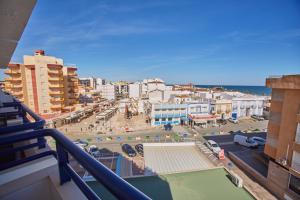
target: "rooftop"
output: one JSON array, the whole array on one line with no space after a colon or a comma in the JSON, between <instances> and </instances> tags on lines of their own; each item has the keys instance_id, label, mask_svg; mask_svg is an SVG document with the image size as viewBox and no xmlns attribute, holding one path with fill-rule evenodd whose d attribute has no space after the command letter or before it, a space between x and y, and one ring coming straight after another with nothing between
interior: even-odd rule
<instances>
[{"instance_id":1,"label":"rooftop","mask_svg":"<svg viewBox=\"0 0 300 200\"><path fill-rule=\"evenodd\" d=\"M154 200L158 199L169 200L180 200L184 199L186 200L193 199L204 200L227 199L231 199L246 200L255 199L243 188L238 188L232 183L228 177L228 172L221 168L214 169L190 172L170 174L164 175L154 176L150 176L131 178L126 179L128 182L139 189L147 195ZM99 183L95 181L91 182L87 182L90 187L103 199L116 199Z\"/></svg>"},{"instance_id":2,"label":"rooftop","mask_svg":"<svg viewBox=\"0 0 300 200\"><path fill-rule=\"evenodd\" d=\"M285 89L300 89L300 74L295 74L297 75L291 75L277 76L273 76L266 79L266 86L270 88Z\"/></svg>"}]
</instances>

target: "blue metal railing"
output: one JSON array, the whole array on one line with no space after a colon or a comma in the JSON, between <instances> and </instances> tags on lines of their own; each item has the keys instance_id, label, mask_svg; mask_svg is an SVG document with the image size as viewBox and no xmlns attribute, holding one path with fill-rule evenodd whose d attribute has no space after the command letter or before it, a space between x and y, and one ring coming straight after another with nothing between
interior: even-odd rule
<instances>
[{"instance_id":1,"label":"blue metal railing","mask_svg":"<svg viewBox=\"0 0 300 200\"><path fill-rule=\"evenodd\" d=\"M84 193L88 199L100 199L91 189L77 174L69 165L68 154L72 155L78 162L81 165L112 193L116 197L119 199L129 200L136 199L151 199L144 194L121 178L105 166L93 158L91 156L81 149L65 136L56 129L42 129L28 132L19 133L18 135L12 135L10 134L2 135L0 142L0 145L5 145L37 138L49 136L53 138L56 142L56 147L57 151L55 152L52 151L44 152L44 156L49 155L57 155L58 164L59 168L60 180L61 184L70 181L72 179L80 189ZM15 162L17 162L18 165L31 160L36 159L42 157L38 153L35 158L28 157L28 160L24 161L20 160L17 161L13 161L13 163L8 163L6 167L16 165Z\"/></svg>"},{"instance_id":2,"label":"blue metal railing","mask_svg":"<svg viewBox=\"0 0 300 200\"><path fill-rule=\"evenodd\" d=\"M0 132L1 134L14 132L27 130L34 129L42 129L44 126L45 122L46 121L32 111L25 105L19 102L20 101L14 101L16 102L11 102L5 103L5 101L1 107L13 107L18 108L18 114L23 116L24 120L27 120L26 113L36 121L34 122L25 121L25 123L21 125L17 125L2 127L0 127ZM5 115L7 113L2 113L2 115Z\"/></svg>"}]
</instances>

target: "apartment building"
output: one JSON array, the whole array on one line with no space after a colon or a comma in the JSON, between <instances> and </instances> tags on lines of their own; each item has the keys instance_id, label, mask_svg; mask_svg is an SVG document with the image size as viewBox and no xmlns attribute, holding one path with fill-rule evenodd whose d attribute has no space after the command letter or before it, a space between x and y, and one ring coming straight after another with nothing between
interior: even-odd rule
<instances>
[{"instance_id":1,"label":"apartment building","mask_svg":"<svg viewBox=\"0 0 300 200\"><path fill-rule=\"evenodd\" d=\"M109 100L115 100L116 98L117 93L117 89L115 85L111 84L105 84L107 85L102 85L100 89L100 91L101 97Z\"/></svg>"},{"instance_id":2,"label":"apartment building","mask_svg":"<svg viewBox=\"0 0 300 200\"><path fill-rule=\"evenodd\" d=\"M85 90L89 91L90 90L95 90L96 88L96 79L92 77L87 77L89 78L79 78L79 82L81 86L82 85L85 89Z\"/></svg>"},{"instance_id":3,"label":"apartment building","mask_svg":"<svg viewBox=\"0 0 300 200\"><path fill-rule=\"evenodd\" d=\"M207 126L207 124L216 124L216 120L217 118L216 116L211 114L210 112L211 110L211 106L209 101L204 101L200 102L192 102L187 105L188 120L188 124L191 126L195 126L193 125L204 127L202 128L206 128Z\"/></svg>"},{"instance_id":4,"label":"apartment building","mask_svg":"<svg viewBox=\"0 0 300 200\"><path fill-rule=\"evenodd\" d=\"M269 163L268 175L267 178L270 189L281 199L300 199L300 75L289 75L275 78L268 78L266 81L266 86L272 88L272 92L270 112L270 117L268 127L267 139L264 151L271 159Z\"/></svg>"},{"instance_id":5,"label":"apartment building","mask_svg":"<svg viewBox=\"0 0 300 200\"><path fill-rule=\"evenodd\" d=\"M232 107L232 101L228 99L214 99L212 100L211 101L211 113L219 119L227 119L231 117Z\"/></svg>"},{"instance_id":6,"label":"apartment building","mask_svg":"<svg viewBox=\"0 0 300 200\"><path fill-rule=\"evenodd\" d=\"M66 106L74 105L77 101L78 95L78 88L76 91L77 81L76 67L64 67L63 60L52 56L46 56L44 50L37 50L33 56L25 55L23 58L24 64L9 64L8 68L5 72L9 77L5 78L5 90L9 92L36 112L45 117L49 117L54 116L63 112ZM73 110L74 109L69 107L67 111Z\"/></svg>"},{"instance_id":7,"label":"apartment building","mask_svg":"<svg viewBox=\"0 0 300 200\"><path fill-rule=\"evenodd\" d=\"M25 95L27 97L26 86L26 84L24 84L25 80L25 69L23 64L17 64L13 63L15 64L9 64L8 67L4 72L9 77L4 78L4 89L11 94L16 97L22 102L28 104L27 98L25 98L24 99Z\"/></svg>"},{"instance_id":8,"label":"apartment building","mask_svg":"<svg viewBox=\"0 0 300 200\"><path fill-rule=\"evenodd\" d=\"M79 103L79 84L77 72L77 67L73 66L67 66L63 68L64 86L64 92L65 106L65 110L69 109L73 110L75 108L72 106L78 103Z\"/></svg>"},{"instance_id":9,"label":"apartment building","mask_svg":"<svg viewBox=\"0 0 300 200\"><path fill-rule=\"evenodd\" d=\"M137 82L129 84L128 88L129 92L128 90L129 94L129 98L133 98L137 99L141 97L142 91L142 84L140 82Z\"/></svg>"},{"instance_id":10,"label":"apartment building","mask_svg":"<svg viewBox=\"0 0 300 200\"><path fill-rule=\"evenodd\" d=\"M187 105L185 104L152 104L151 119L151 124L152 126L156 126L168 124L172 124L176 125L185 123L187 120Z\"/></svg>"}]
</instances>

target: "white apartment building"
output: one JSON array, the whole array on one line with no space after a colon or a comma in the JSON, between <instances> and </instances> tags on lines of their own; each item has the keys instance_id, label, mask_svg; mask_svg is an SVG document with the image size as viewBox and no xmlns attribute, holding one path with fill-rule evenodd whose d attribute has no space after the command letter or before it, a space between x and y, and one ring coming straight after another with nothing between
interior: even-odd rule
<instances>
[{"instance_id":1,"label":"white apartment building","mask_svg":"<svg viewBox=\"0 0 300 200\"><path fill-rule=\"evenodd\" d=\"M117 93L115 85L111 84L105 84L107 85L102 85L100 88L100 93L103 98L110 100L115 100L116 98L116 93Z\"/></svg>"},{"instance_id":2,"label":"white apartment building","mask_svg":"<svg viewBox=\"0 0 300 200\"><path fill-rule=\"evenodd\" d=\"M209 102L207 101L203 101L205 102L193 103L189 103L187 106L187 113L188 121L189 125L193 126L196 125L206 128L207 126L207 124L215 124L216 122L217 116L211 114L211 106Z\"/></svg>"},{"instance_id":3,"label":"white apartment building","mask_svg":"<svg viewBox=\"0 0 300 200\"><path fill-rule=\"evenodd\" d=\"M142 84L140 82L137 82L129 84L129 98L133 98L137 99L141 97L142 91Z\"/></svg>"},{"instance_id":4,"label":"white apartment building","mask_svg":"<svg viewBox=\"0 0 300 200\"><path fill-rule=\"evenodd\" d=\"M167 124L176 125L187 122L187 105L185 104L175 104L161 103L159 104L152 104L151 113L151 125L154 126L165 125Z\"/></svg>"},{"instance_id":5,"label":"white apartment building","mask_svg":"<svg viewBox=\"0 0 300 200\"><path fill-rule=\"evenodd\" d=\"M106 81L105 80L105 79L100 78L96 78L95 81L96 88L94 88L98 91L100 91L100 90L103 84L104 86Z\"/></svg>"},{"instance_id":6,"label":"white apartment building","mask_svg":"<svg viewBox=\"0 0 300 200\"><path fill-rule=\"evenodd\" d=\"M222 96L227 99L231 99L232 103L232 112L231 116L234 118L240 118L251 117L251 115L257 115L262 116L263 114L263 109L265 98L264 96L260 96L245 94L242 93L237 95L232 96L225 93Z\"/></svg>"}]
</instances>

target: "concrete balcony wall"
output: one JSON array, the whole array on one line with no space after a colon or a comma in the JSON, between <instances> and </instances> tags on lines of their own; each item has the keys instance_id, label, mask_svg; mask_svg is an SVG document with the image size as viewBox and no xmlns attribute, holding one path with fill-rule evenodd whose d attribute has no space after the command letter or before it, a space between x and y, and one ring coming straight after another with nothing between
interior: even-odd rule
<instances>
[{"instance_id":1,"label":"concrete balcony wall","mask_svg":"<svg viewBox=\"0 0 300 200\"><path fill-rule=\"evenodd\" d=\"M28 200L36 199L49 200L56 200L73 199L71 200L87 199L84 195L76 185L73 181L60 185L57 161L54 157L50 156L41 158L0 172L1 179L0 180L0 199L5 200L13 200L17 199Z\"/></svg>"}]
</instances>

